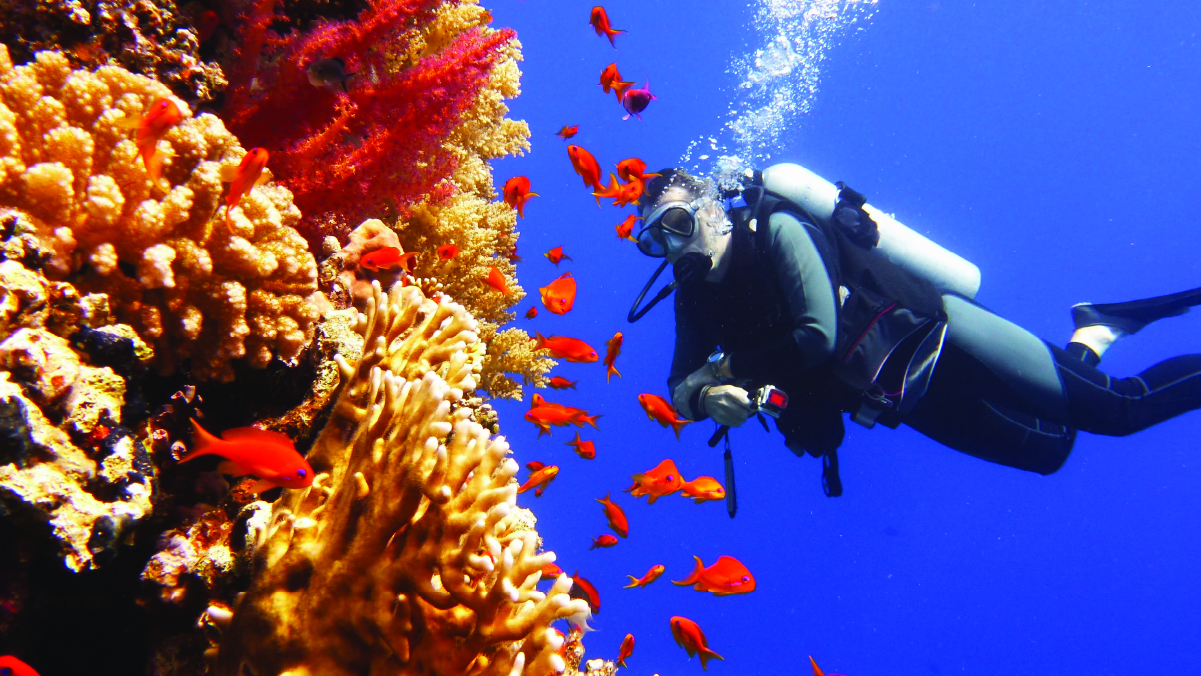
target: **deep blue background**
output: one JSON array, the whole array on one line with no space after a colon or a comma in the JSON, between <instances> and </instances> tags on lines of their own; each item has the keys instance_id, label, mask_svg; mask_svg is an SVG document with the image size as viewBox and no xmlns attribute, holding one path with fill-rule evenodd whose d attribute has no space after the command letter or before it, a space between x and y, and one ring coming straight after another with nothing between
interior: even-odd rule
<instances>
[{"instance_id":1,"label":"deep blue background","mask_svg":"<svg viewBox=\"0 0 1201 676\"><path fill-rule=\"evenodd\" d=\"M608 3L614 26L630 30L612 48L586 25L590 4L561 0L493 0L494 25L515 27L524 46L523 95L512 103L512 116L531 124L533 153L496 163L497 181L528 174L537 193L520 225L520 281L531 294L518 310L537 303L537 288L569 269L581 285L573 312L515 322L528 330L580 337L600 349L616 330L626 333L619 378L606 385L601 364L562 364L554 373L579 381L579 391L545 392L550 399L602 413L595 461L580 460L565 444L573 433L558 428L549 439L520 419L528 404L498 404L518 461L558 463L562 474L540 500L526 493L518 501L535 509L541 534L568 573L577 568L600 588L603 607L586 642L589 657L614 657L627 631L637 638L630 674L690 674L700 671L672 641L667 618L679 614L697 621L726 662L711 662L715 674L798 673L811 653L827 671L852 675L1194 673L1201 658L1201 587L1196 571L1201 549L1201 463L1197 458L1201 416L1189 415L1123 440L1081 434L1073 456L1058 474L1042 478L960 455L907 430L851 428L841 454L845 497L829 499L821 493L818 461L793 457L773 435L748 427L733 433L741 510L732 521L721 503L695 505L675 495L649 506L622 493L633 475L671 456L687 477L722 474L721 454L705 447L712 423L686 427L682 442L644 417L635 395L665 392L673 329L669 303L632 327L625 322L627 307L655 265L612 231L626 213L597 206L575 175L555 131L565 124L580 124L579 142L609 167L626 156L642 156L652 168L674 164L690 140L716 132L730 97L727 64L758 41L747 26L751 8L713 0ZM1068 339L1070 304L1124 300L1200 286L1198 202L1201 3L1185 0L1155 2L990 0L978 2L881 0L873 17L830 52L812 113L799 119L775 159L795 161L866 192L871 202L979 265L984 276L979 301L1052 341ZM1162 358L1197 350L1201 313L1158 324L1114 347L1102 367L1116 376L1132 375ZM689 572L694 553L708 564L723 553L741 559L757 577L758 590L749 595L719 598L669 584ZM658 95L641 121L621 121L622 109L595 85L601 69L615 58L624 73ZM608 531L597 499L609 492L626 509L631 535L614 549L587 551L591 538ZM644 590L621 590L626 574L640 575L658 562L668 566L664 578ZM538 254L559 244L575 259L556 269Z\"/></svg>"}]
</instances>

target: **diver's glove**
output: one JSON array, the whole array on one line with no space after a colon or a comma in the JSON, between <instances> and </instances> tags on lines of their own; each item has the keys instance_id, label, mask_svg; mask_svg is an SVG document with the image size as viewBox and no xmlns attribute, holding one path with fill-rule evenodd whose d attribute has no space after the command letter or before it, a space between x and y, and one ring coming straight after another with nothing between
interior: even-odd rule
<instances>
[{"instance_id":1,"label":"diver's glove","mask_svg":"<svg viewBox=\"0 0 1201 676\"><path fill-rule=\"evenodd\" d=\"M733 385L715 385L706 387L701 396L701 407L706 414L719 424L737 427L744 423L748 417L756 413L757 409L750 400L748 392L743 388Z\"/></svg>"},{"instance_id":2,"label":"diver's glove","mask_svg":"<svg viewBox=\"0 0 1201 676\"><path fill-rule=\"evenodd\" d=\"M703 389L708 386L719 385L721 381L710 366L706 364L692 373L676 386L672 393L672 402L679 413L691 420L698 420L703 419L704 414L700 399Z\"/></svg>"},{"instance_id":3,"label":"diver's glove","mask_svg":"<svg viewBox=\"0 0 1201 676\"><path fill-rule=\"evenodd\" d=\"M831 219L832 223L844 233L853 243L862 248L870 250L878 244L880 236L877 224L863 208L866 201L864 196L850 188L840 181L836 184L839 189L838 200Z\"/></svg>"}]
</instances>

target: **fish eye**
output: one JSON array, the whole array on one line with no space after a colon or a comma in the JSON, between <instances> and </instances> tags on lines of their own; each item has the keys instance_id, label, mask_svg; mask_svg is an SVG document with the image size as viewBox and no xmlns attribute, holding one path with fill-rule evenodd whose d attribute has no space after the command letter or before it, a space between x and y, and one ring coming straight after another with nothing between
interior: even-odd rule
<instances>
[{"instance_id":1,"label":"fish eye","mask_svg":"<svg viewBox=\"0 0 1201 676\"><path fill-rule=\"evenodd\" d=\"M667 481L674 481L674 475L668 475L666 478Z\"/></svg>"},{"instance_id":2,"label":"fish eye","mask_svg":"<svg viewBox=\"0 0 1201 676\"><path fill-rule=\"evenodd\" d=\"M306 470L302 468L299 468L296 472L297 477L302 479L306 478L307 474Z\"/></svg>"},{"instance_id":3,"label":"fish eye","mask_svg":"<svg viewBox=\"0 0 1201 676\"><path fill-rule=\"evenodd\" d=\"M750 580L749 576L743 576L742 579L743 582L749 582Z\"/></svg>"}]
</instances>

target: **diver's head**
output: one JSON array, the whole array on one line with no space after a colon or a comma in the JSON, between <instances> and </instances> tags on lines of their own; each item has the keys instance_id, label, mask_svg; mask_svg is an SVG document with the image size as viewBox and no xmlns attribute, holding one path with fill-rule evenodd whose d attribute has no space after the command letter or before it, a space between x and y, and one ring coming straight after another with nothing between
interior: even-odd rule
<instances>
[{"instance_id":1,"label":"diver's head","mask_svg":"<svg viewBox=\"0 0 1201 676\"><path fill-rule=\"evenodd\" d=\"M711 180L694 177L682 169L664 169L648 183L639 201L643 224L637 236L639 250L647 256L667 259L674 267L677 279L681 279L681 273L702 272L695 281L706 278L713 280L725 270L720 264L729 245L732 225L723 208L719 193Z\"/></svg>"}]
</instances>

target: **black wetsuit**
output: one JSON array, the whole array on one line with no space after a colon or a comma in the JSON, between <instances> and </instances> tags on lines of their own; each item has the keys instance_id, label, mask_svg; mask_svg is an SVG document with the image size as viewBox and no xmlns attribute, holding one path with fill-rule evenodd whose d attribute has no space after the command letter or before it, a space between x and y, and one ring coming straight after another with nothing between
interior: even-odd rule
<instances>
[{"instance_id":1,"label":"black wetsuit","mask_svg":"<svg viewBox=\"0 0 1201 676\"><path fill-rule=\"evenodd\" d=\"M1078 430L1115 437L1130 434L1201 406L1201 355L1178 356L1160 363L1135 376L1118 380L967 299L943 295L946 334L925 391L905 413L886 412L880 421L892 427L902 423L949 447L992 462L1044 474L1056 472L1068 458ZM830 264L829 244L820 228L789 213L774 213L757 257L747 255L751 240L735 237L731 265L722 281L680 288L676 300L676 343L668 385L671 392L719 346L729 355L732 374L750 387L771 383L789 392L790 406L777 423L791 451L821 456L836 450L844 437L843 414L862 407L864 389L847 384L832 367L842 302L835 283L837 266Z\"/></svg>"}]
</instances>

